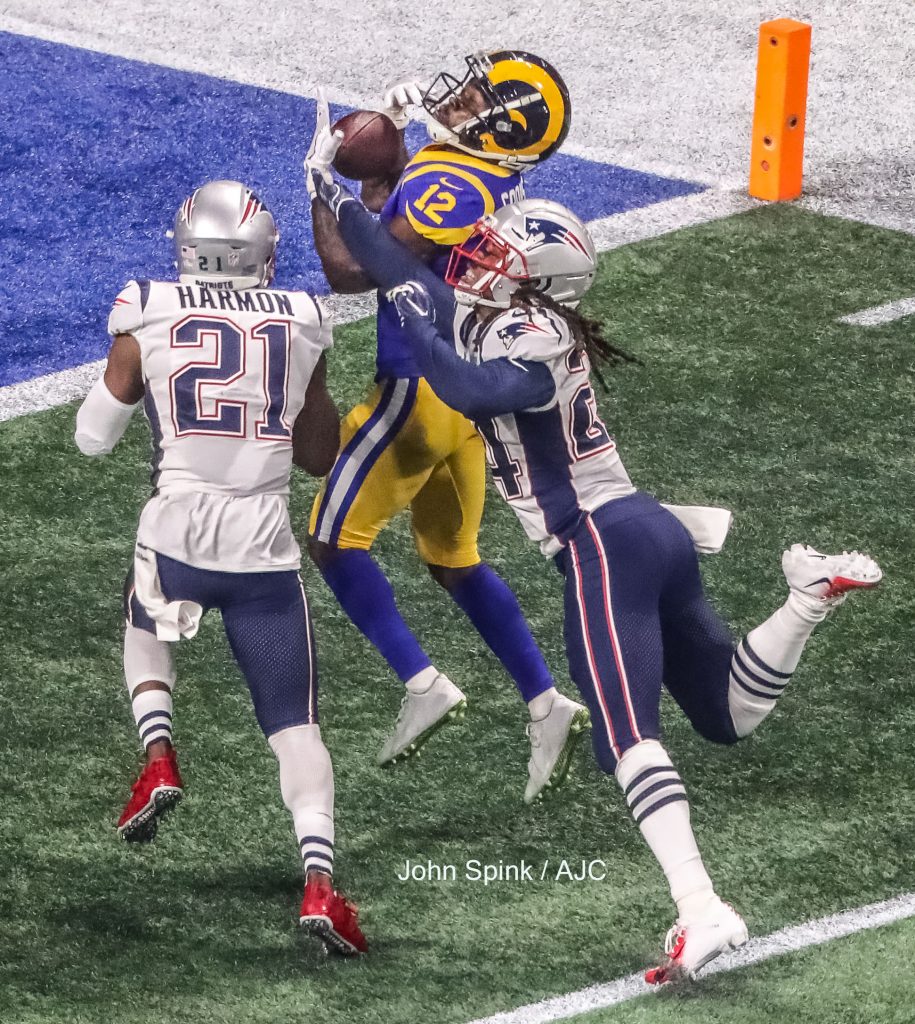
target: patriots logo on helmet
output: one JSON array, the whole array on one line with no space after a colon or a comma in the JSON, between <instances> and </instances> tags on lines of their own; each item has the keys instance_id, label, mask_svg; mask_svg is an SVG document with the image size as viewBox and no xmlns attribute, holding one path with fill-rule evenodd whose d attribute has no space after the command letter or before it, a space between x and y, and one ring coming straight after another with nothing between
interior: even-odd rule
<instances>
[{"instance_id":1,"label":"patriots logo on helmet","mask_svg":"<svg viewBox=\"0 0 915 1024\"><path fill-rule=\"evenodd\" d=\"M239 223L239 228L247 222L252 219L264 208L262 203L258 196L249 190L246 196L246 204Z\"/></svg>"},{"instance_id":2,"label":"patriots logo on helmet","mask_svg":"<svg viewBox=\"0 0 915 1024\"><path fill-rule=\"evenodd\" d=\"M566 244L588 256L588 251L583 243L575 234L562 224L540 217L524 216L524 230L529 239L534 239L533 243L529 246L528 251L533 251L548 243Z\"/></svg>"}]
</instances>

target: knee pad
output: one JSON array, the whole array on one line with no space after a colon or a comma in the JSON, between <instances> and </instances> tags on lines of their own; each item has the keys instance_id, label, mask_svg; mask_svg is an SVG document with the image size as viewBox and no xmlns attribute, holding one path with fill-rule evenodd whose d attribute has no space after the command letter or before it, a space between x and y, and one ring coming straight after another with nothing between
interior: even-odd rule
<instances>
[{"instance_id":1,"label":"knee pad","mask_svg":"<svg viewBox=\"0 0 915 1024\"><path fill-rule=\"evenodd\" d=\"M151 633L127 623L124 637L123 660L125 680L128 692L132 694L135 688L143 682L156 681L166 684L172 691L176 681L176 675L170 642L160 641Z\"/></svg>"},{"instance_id":2,"label":"knee pad","mask_svg":"<svg viewBox=\"0 0 915 1024\"><path fill-rule=\"evenodd\" d=\"M333 818L334 802L334 784L332 764L329 753L321 737L320 727L316 725L300 725L284 729L269 736L268 741L278 760L280 773L280 788L284 803L292 814L298 828L301 819L311 814L320 814Z\"/></svg>"}]
</instances>

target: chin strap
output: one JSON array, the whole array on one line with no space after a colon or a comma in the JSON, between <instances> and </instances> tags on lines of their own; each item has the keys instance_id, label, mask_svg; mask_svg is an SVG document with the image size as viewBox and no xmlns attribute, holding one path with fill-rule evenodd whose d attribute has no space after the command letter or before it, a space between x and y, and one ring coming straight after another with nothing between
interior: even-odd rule
<instances>
[{"instance_id":1,"label":"chin strap","mask_svg":"<svg viewBox=\"0 0 915 1024\"><path fill-rule=\"evenodd\" d=\"M511 170L522 171L537 163L540 158L536 155L531 155L488 153L479 149L473 148L463 143L458 134L440 122L432 115L428 111L424 111L427 131L433 142L450 146L469 155L492 162Z\"/></svg>"}]
</instances>

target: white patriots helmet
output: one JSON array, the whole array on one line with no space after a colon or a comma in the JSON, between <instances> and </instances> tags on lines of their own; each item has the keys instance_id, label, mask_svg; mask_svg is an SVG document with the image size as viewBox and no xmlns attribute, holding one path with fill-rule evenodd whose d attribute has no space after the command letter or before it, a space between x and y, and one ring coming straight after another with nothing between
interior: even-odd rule
<instances>
[{"instance_id":1,"label":"white patriots helmet","mask_svg":"<svg viewBox=\"0 0 915 1024\"><path fill-rule=\"evenodd\" d=\"M473 234L468 240L453 249L446 274L446 282L454 287L456 301L466 305L480 304L500 308L509 308L513 294L521 287L527 285L561 303L574 307L592 284L596 273L596 249L586 226L573 212L558 203L543 199L527 199L504 207L478 221Z\"/></svg>"},{"instance_id":2,"label":"white patriots helmet","mask_svg":"<svg viewBox=\"0 0 915 1024\"><path fill-rule=\"evenodd\" d=\"M240 289L268 286L274 274L276 248L279 236L273 216L254 192L241 182L220 179L203 185L183 202L176 215L172 236L175 244L176 264L182 283L218 284L224 288Z\"/></svg>"}]
</instances>

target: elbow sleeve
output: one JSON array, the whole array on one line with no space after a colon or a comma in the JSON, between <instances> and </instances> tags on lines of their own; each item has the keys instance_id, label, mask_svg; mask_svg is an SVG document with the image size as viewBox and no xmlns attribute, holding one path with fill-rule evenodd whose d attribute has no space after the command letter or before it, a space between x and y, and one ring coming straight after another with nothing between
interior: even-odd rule
<instances>
[{"instance_id":1,"label":"elbow sleeve","mask_svg":"<svg viewBox=\"0 0 915 1024\"><path fill-rule=\"evenodd\" d=\"M96 456L110 453L125 431L133 413L140 403L129 405L121 402L112 395L101 376L90 390L77 413L76 421L75 440L77 446L84 455Z\"/></svg>"}]
</instances>

